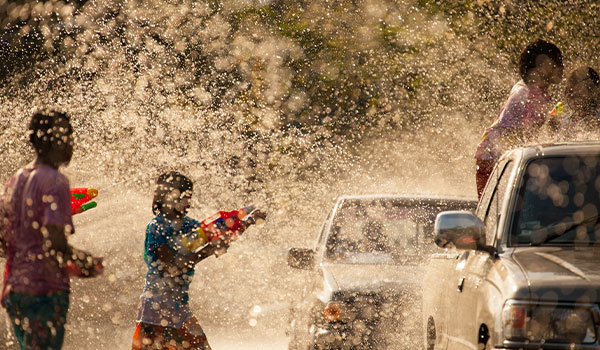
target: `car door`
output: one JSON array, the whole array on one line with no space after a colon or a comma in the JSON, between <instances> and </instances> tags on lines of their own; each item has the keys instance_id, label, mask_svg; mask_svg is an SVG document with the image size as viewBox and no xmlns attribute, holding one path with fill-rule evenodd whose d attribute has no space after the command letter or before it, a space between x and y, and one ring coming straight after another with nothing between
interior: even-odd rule
<instances>
[{"instance_id":1,"label":"car door","mask_svg":"<svg viewBox=\"0 0 600 350\"><path fill-rule=\"evenodd\" d=\"M453 278L448 278L453 272L458 255L458 251L454 248L440 249L436 247L434 253L430 255L429 261L426 270L423 288L423 323L426 349L430 349L442 350L446 349L448 344L448 329L450 324L452 324L453 305L449 298L453 283ZM441 211L451 209L436 205L436 209L432 209L437 213ZM433 232L433 225L428 228Z\"/></svg>"},{"instance_id":2,"label":"car door","mask_svg":"<svg viewBox=\"0 0 600 350\"><path fill-rule=\"evenodd\" d=\"M430 257L424 284L423 317L423 325L425 332L425 345L427 349L447 349L449 340L449 331L456 323L456 318L457 312L454 297L457 286L458 276L464 266L464 255L462 263L458 260L464 251L459 251L454 248L449 248L444 250L437 249ZM443 211L452 210L472 210L475 204L468 203L448 202L443 201L435 204L436 209L434 209L435 214ZM433 232L433 226L429 229Z\"/></svg>"},{"instance_id":3,"label":"car door","mask_svg":"<svg viewBox=\"0 0 600 350\"><path fill-rule=\"evenodd\" d=\"M438 349L442 350L446 349L448 342L448 326L451 322L453 308L449 296L451 289L451 279L446 277L452 274L458 253L454 248L434 253L430 258L424 283L423 309L426 344L427 349Z\"/></svg>"},{"instance_id":4,"label":"car door","mask_svg":"<svg viewBox=\"0 0 600 350\"><path fill-rule=\"evenodd\" d=\"M334 211L333 209L321 226L314 248L315 266L311 271L301 271L303 282L299 296L290 307L289 333L291 338L289 348L291 350L305 350L309 348L310 342L309 334L313 319L312 310L316 292L322 285L322 271L320 265L323 254L323 248L328 235L332 215Z\"/></svg>"},{"instance_id":5,"label":"car door","mask_svg":"<svg viewBox=\"0 0 600 350\"><path fill-rule=\"evenodd\" d=\"M478 349L478 335L481 322L478 315L482 307L481 302L486 299L481 293L486 293L487 289L483 288L487 274L493 266L495 258L493 254L482 250L473 250L469 251L462 251L456 265L456 286L452 292L455 296L450 299L456 300L457 309L456 314L456 325L451 332L452 349ZM478 208L478 213L484 224L486 232L486 245L496 247L498 231L498 224L507 188L515 162L506 159L498 165L489 180L486 195L482 199Z\"/></svg>"}]
</instances>

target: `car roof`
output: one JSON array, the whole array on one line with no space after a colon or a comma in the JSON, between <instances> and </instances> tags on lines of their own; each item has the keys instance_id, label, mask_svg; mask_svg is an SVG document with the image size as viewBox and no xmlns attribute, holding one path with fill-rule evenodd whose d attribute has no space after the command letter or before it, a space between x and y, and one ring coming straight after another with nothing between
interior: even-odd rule
<instances>
[{"instance_id":1,"label":"car roof","mask_svg":"<svg viewBox=\"0 0 600 350\"><path fill-rule=\"evenodd\" d=\"M515 149L514 151L522 153L524 158L527 159L535 158L543 156L562 156L580 154L596 154L600 153L600 142L588 141L581 141L577 142L564 142L540 144L535 144L529 145Z\"/></svg>"},{"instance_id":2,"label":"car roof","mask_svg":"<svg viewBox=\"0 0 600 350\"><path fill-rule=\"evenodd\" d=\"M343 195L338 197L338 201L345 200L366 200L389 199L402 200L409 201L432 202L454 201L459 202L477 202L477 199L473 197L454 197L432 196L417 195L401 194L365 194L363 195Z\"/></svg>"}]
</instances>

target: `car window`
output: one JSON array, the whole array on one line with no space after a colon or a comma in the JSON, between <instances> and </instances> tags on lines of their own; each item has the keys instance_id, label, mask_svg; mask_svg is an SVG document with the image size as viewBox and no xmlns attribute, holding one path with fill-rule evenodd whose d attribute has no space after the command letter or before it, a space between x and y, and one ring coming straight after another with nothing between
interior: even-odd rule
<instances>
[{"instance_id":1,"label":"car window","mask_svg":"<svg viewBox=\"0 0 600 350\"><path fill-rule=\"evenodd\" d=\"M514 246L527 245L590 245L599 242L600 223L598 216L600 209L600 156L592 155L588 156L570 156L541 158L532 160L527 164L523 180L519 190L509 244Z\"/></svg>"},{"instance_id":2,"label":"car window","mask_svg":"<svg viewBox=\"0 0 600 350\"><path fill-rule=\"evenodd\" d=\"M385 263L406 262L411 259L416 260L422 255L424 244L425 231L431 229L435 213L420 206L412 205L391 199L377 200L346 200L337 210L327 242L325 258L330 261L343 261L347 263Z\"/></svg>"},{"instance_id":3,"label":"car window","mask_svg":"<svg viewBox=\"0 0 600 350\"><path fill-rule=\"evenodd\" d=\"M500 178L489 202L487 212L484 219L484 223L486 231L486 245L494 245L495 243L497 232L497 227L502 203L514 166L514 162L510 161L503 167Z\"/></svg>"}]
</instances>

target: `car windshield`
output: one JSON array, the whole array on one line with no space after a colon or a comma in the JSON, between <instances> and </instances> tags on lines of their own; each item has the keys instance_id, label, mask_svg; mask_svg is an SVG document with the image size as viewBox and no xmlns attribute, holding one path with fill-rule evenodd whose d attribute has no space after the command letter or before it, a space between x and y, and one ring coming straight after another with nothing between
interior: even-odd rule
<instances>
[{"instance_id":1,"label":"car windshield","mask_svg":"<svg viewBox=\"0 0 600 350\"><path fill-rule=\"evenodd\" d=\"M384 200L345 200L338 210L334 219L332 228L327 240L326 260L347 263L362 264L374 264L378 263L389 264L399 263L406 264L417 264L421 262L425 247L433 244L426 242L426 234L431 235L434 218L439 209L432 207L428 208L422 204L418 205L390 199Z\"/></svg>"},{"instance_id":2,"label":"car windshield","mask_svg":"<svg viewBox=\"0 0 600 350\"><path fill-rule=\"evenodd\" d=\"M527 166L523 184L519 192L511 237L511 245L515 246L526 245L591 245L599 241L600 229L598 218L600 207L600 156L576 156L545 158L533 160Z\"/></svg>"}]
</instances>

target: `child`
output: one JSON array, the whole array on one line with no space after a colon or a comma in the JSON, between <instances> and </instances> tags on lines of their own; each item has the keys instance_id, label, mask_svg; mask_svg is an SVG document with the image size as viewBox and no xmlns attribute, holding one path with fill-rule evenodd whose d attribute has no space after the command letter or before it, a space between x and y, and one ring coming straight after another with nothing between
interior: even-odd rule
<instances>
[{"instance_id":1,"label":"child","mask_svg":"<svg viewBox=\"0 0 600 350\"><path fill-rule=\"evenodd\" d=\"M547 105L549 98L547 90L551 85L559 83L562 79L563 71L562 52L553 44L542 40L538 40L529 44L521 54L519 62L519 71L522 79L514 85L496 120L485 132L475 154L476 162L476 180L478 195L480 197L496 162L504 151L515 145L524 143L535 134L545 122L545 115L548 110Z\"/></svg>"},{"instance_id":2,"label":"child","mask_svg":"<svg viewBox=\"0 0 600 350\"><path fill-rule=\"evenodd\" d=\"M581 67L574 70L568 75L565 95L567 110L559 121L559 127L558 134L564 138L573 138L579 134L584 134L590 132L598 132L600 129L600 78L597 72L591 67Z\"/></svg>"},{"instance_id":3,"label":"child","mask_svg":"<svg viewBox=\"0 0 600 350\"><path fill-rule=\"evenodd\" d=\"M55 112L39 112L33 115L29 125L29 139L36 153L35 161L20 170L8 180L0 201L0 242L7 259L2 294L2 305L6 307L21 349L60 349L63 343L70 288L67 264L74 262L85 271L88 278L102 273L101 260L68 245L66 234L74 233L70 203L69 180L57 169L71 161L74 143L71 124L66 114Z\"/></svg>"},{"instance_id":4,"label":"child","mask_svg":"<svg viewBox=\"0 0 600 350\"><path fill-rule=\"evenodd\" d=\"M137 319L137 324L133 339L132 350L153 349L175 349L179 346L185 349L210 349L206 336L188 305L188 289L193 277L195 264L208 257L218 250L223 251L228 245L219 240L211 242L198 252L191 252L185 246L184 242L198 238L197 230L201 223L185 215L189 209L193 188L193 184L187 177L177 172L169 172L161 175L158 179L153 202L153 213L157 216L147 225L144 258L148 267L145 284ZM264 213L256 212L240 226L242 231L257 218L265 218Z\"/></svg>"}]
</instances>

